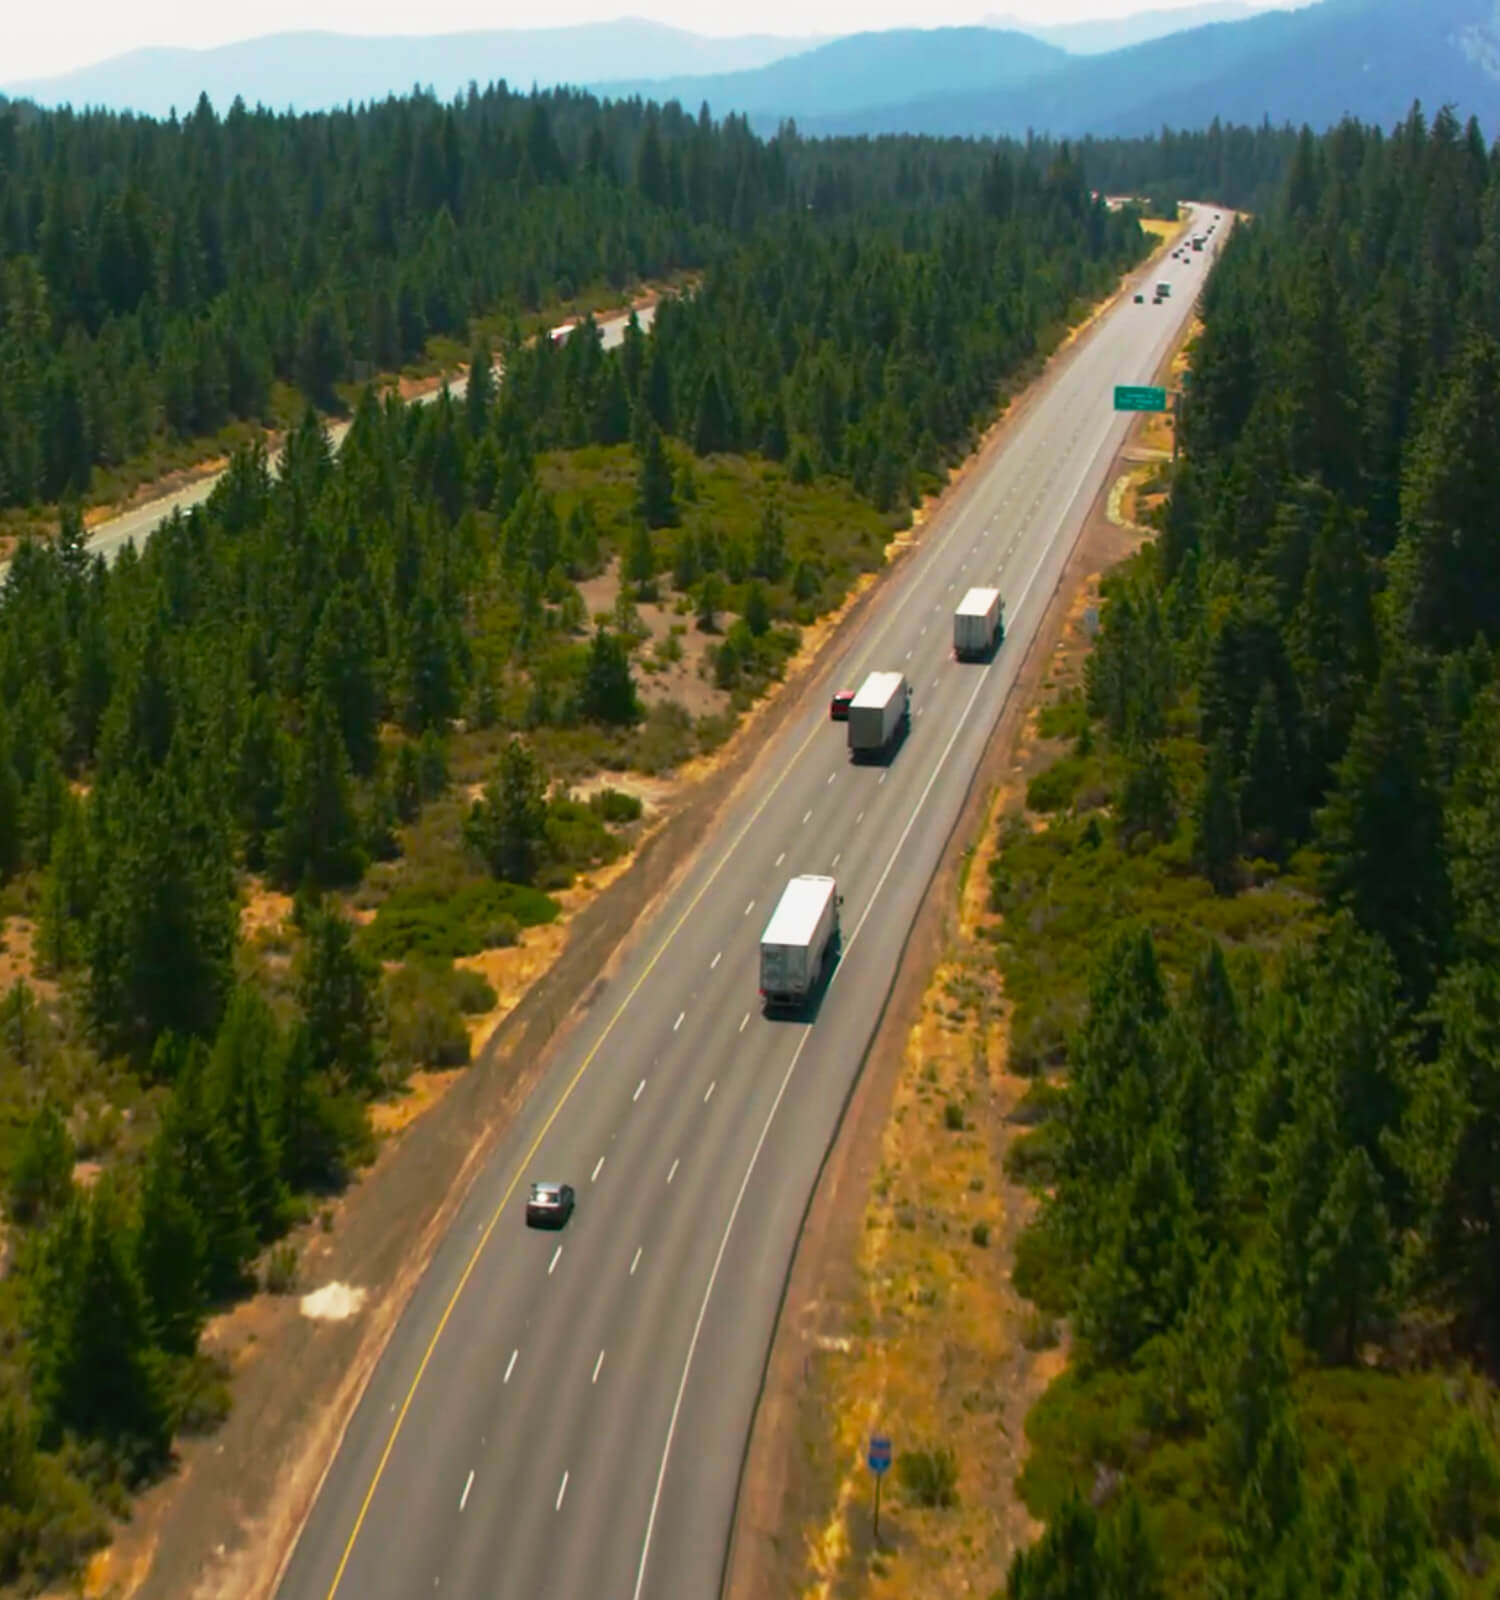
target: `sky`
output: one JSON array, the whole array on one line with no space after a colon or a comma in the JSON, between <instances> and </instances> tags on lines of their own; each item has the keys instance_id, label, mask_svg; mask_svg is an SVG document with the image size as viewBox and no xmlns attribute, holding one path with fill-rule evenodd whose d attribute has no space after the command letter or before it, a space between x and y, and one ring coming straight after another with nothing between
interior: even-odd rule
<instances>
[{"instance_id":1,"label":"sky","mask_svg":"<svg viewBox=\"0 0 1500 1600\"><path fill-rule=\"evenodd\" d=\"M207 4L199 0L105 0L8 0L0 27L0 82L17 82L64 72L145 46L211 47L277 32L312 29L355 34L447 33L474 29L559 26L636 15L712 36L765 33L794 36L829 35L900 27L974 24L1000 12L1037 25L1122 16L1148 9L1174 9L1192 0L757 0L753 7L689 0L639 0L624 6L596 0L552 0L543 10L502 0L429 0L414 9L409 0L260 0L251 8Z\"/></svg>"}]
</instances>

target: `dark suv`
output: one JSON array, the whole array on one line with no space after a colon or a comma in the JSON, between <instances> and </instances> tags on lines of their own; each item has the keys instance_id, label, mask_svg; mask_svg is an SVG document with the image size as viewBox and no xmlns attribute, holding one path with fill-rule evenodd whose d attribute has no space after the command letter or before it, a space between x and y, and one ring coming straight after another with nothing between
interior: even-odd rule
<instances>
[{"instance_id":1,"label":"dark suv","mask_svg":"<svg viewBox=\"0 0 1500 1600\"><path fill-rule=\"evenodd\" d=\"M575 1195L573 1188L568 1184L534 1183L530 1188L526 1208L526 1222L528 1227L560 1228L566 1225L574 1209Z\"/></svg>"},{"instance_id":2,"label":"dark suv","mask_svg":"<svg viewBox=\"0 0 1500 1600\"><path fill-rule=\"evenodd\" d=\"M848 721L851 704L855 696L855 690L843 689L836 692L832 697L830 704L830 720L837 722L844 722Z\"/></svg>"}]
</instances>

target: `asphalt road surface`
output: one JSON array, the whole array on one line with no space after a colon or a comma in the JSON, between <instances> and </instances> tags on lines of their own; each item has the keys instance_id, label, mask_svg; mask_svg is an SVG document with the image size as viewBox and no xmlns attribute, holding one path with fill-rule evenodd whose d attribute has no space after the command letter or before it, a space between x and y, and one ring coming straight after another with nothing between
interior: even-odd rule
<instances>
[{"instance_id":1,"label":"asphalt road surface","mask_svg":"<svg viewBox=\"0 0 1500 1600\"><path fill-rule=\"evenodd\" d=\"M282 1600L408 1600L425 1594L491 1600L711 1600L719 1591L742 1454L788 1265L811 1189L892 982L905 938L1030 642L1130 420L1112 411L1114 383L1148 383L1189 312L1207 257L1144 269L1135 287L1074 349L987 472L974 476L892 582L843 661L768 746L716 835L583 1020L479 1180L416 1291L353 1418L278 1589ZM844 951L812 1023L765 1020L757 1003L758 938L787 877L831 871L843 891ZM903 670L915 686L913 730L887 766L851 766L842 725L828 722L827 695L873 669ZM989 665L951 660L951 611L970 585L998 582L1006 599L1007 640ZM524 1228L525 1185L538 1179L573 1182L579 1197L573 1222L558 1234ZM1149 285L1171 282L1171 298L1153 306Z\"/></svg>"},{"instance_id":2,"label":"asphalt road surface","mask_svg":"<svg viewBox=\"0 0 1500 1600\"><path fill-rule=\"evenodd\" d=\"M99 524L90 533L88 543L90 553L102 555L111 564L125 544L132 541L142 548L159 525L176 511L187 512L208 499L223 473L214 473L182 489L157 498ZM598 320L603 345L607 350L622 342L629 314ZM340 421L329 426L329 439L335 451L340 446L351 424ZM467 388L467 376L460 376L450 381L449 390L455 401L463 398ZM636 314L643 330L649 329L654 318L654 307L645 307ZM415 398L415 404L431 403L441 392L440 388ZM0 562L0 583L4 580L10 562ZM270 457L273 468L280 460L279 450ZM504 378L497 361L497 376Z\"/></svg>"}]
</instances>

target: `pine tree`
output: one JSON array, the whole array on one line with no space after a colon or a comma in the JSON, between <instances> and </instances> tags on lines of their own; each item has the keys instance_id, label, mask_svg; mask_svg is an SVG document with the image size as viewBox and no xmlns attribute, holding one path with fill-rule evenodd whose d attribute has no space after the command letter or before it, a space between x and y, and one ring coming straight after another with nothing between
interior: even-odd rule
<instances>
[{"instance_id":1,"label":"pine tree","mask_svg":"<svg viewBox=\"0 0 1500 1600\"><path fill-rule=\"evenodd\" d=\"M545 782L533 752L522 740L512 738L502 752L499 769L480 799L473 804L466 826L466 837L497 879L523 884L533 882L544 856L546 815Z\"/></svg>"},{"instance_id":2,"label":"pine tree","mask_svg":"<svg viewBox=\"0 0 1500 1600\"><path fill-rule=\"evenodd\" d=\"M639 464L636 501L636 514L647 529L675 526L679 520L673 490L672 468L663 444L661 428L649 426L639 447Z\"/></svg>"},{"instance_id":3,"label":"pine tree","mask_svg":"<svg viewBox=\"0 0 1500 1600\"><path fill-rule=\"evenodd\" d=\"M591 645L582 688L582 706L585 717L610 725L625 726L637 721L639 706L627 651L624 642L618 635L601 628L596 633Z\"/></svg>"},{"instance_id":4,"label":"pine tree","mask_svg":"<svg viewBox=\"0 0 1500 1600\"><path fill-rule=\"evenodd\" d=\"M149 1471L165 1460L171 1441L170 1409L162 1369L151 1339L144 1294L132 1260L125 1247L126 1231L121 1204L108 1177L98 1182L83 1213L82 1225L63 1223L80 1234L77 1251L50 1287L59 1297L50 1317L54 1341L40 1355L45 1367L38 1383L53 1430L73 1429L86 1438L99 1438L119 1449L134 1473Z\"/></svg>"},{"instance_id":5,"label":"pine tree","mask_svg":"<svg viewBox=\"0 0 1500 1600\"><path fill-rule=\"evenodd\" d=\"M1361 1338L1381 1310L1381 1302L1392 1276L1393 1256L1379 1176L1367 1153L1359 1147L1348 1151L1336 1172L1309 1238L1307 1310L1312 1345L1348 1365L1356 1360Z\"/></svg>"},{"instance_id":6,"label":"pine tree","mask_svg":"<svg viewBox=\"0 0 1500 1600\"><path fill-rule=\"evenodd\" d=\"M1194 855L1200 869L1219 895L1233 894L1238 882L1238 861L1241 838L1239 808L1233 781L1233 758L1227 738L1219 737L1209 754L1208 765L1195 813Z\"/></svg>"},{"instance_id":7,"label":"pine tree","mask_svg":"<svg viewBox=\"0 0 1500 1600\"><path fill-rule=\"evenodd\" d=\"M374 1088L378 1063L376 1043L377 1008L376 989L378 970L355 944L351 924L333 909L319 908L313 913L306 930L306 944L297 965L297 995L313 1044L316 1070L333 1074L340 1084L363 1094Z\"/></svg>"},{"instance_id":8,"label":"pine tree","mask_svg":"<svg viewBox=\"0 0 1500 1600\"><path fill-rule=\"evenodd\" d=\"M9 1180L8 1213L15 1222L27 1226L62 1209L72 1197L75 1151L69 1131L54 1101L46 1099L24 1129L12 1159Z\"/></svg>"},{"instance_id":9,"label":"pine tree","mask_svg":"<svg viewBox=\"0 0 1500 1600\"><path fill-rule=\"evenodd\" d=\"M325 693L313 694L288 787L284 824L274 840L273 853L280 882L290 888L307 881L324 886L353 881L362 869L358 822L350 786L348 759L333 709Z\"/></svg>"},{"instance_id":10,"label":"pine tree","mask_svg":"<svg viewBox=\"0 0 1500 1600\"><path fill-rule=\"evenodd\" d=\"M169 1354L184 1356L194 1354L207 1310L206 1283L208 1250L194 1196L189 1191L176 1137L165 1131L159 1131L148 1154L142 1183L135 1249L136 1268L140 1276L154 1341Z\"/></svg>"},{"instance_id":11,"label":"pine tree","mask_svg":"<svg viewBox=\"0 0 1500 1600\"><path fill-rule=\"evenodd\" d=\"M1426 997L1449 930L1449 888L1442 850L1441 802L1435 784L1424 713L1403 661L1387 662L1368 705L1356 723L1347 753L1338 767L1335 790L1317 819L1319 842L1326 858L1325 889L1335 905L1349 906L1361 924L1387 941L1414 998Z\"/></svg>"},{"instance_id":12,"label":"pine tree","mask_svg":"<svg viewBox=\"0 0 1500 1600\"><path fill-rule=\"evenodd\" d=\"M1268 682L1262 685L1251 720L1247 741L1244 778L1240 787L1239 800L1242 824L1254 853L1277 859L1295 838L1297 826L1298 795L1273 686Z\"/></svg>"}]
</instances>

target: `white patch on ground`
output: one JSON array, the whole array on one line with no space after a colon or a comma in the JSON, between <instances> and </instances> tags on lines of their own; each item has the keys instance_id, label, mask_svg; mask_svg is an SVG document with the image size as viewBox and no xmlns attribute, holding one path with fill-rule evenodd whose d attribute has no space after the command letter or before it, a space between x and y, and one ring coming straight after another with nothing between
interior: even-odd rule
<instances>
[{"instance_id":1,"label":"white patch on ground","mask_svg":"<svg viewBox=\"0 0 1500 1600\"><path fill-rule=\"evenodd\" d=\"M303 1315L317 1320L344 1320L358 1313L366 1298L367 1290L332 1281L323 1287L302 1297L299 1307Z\"/></svg>"}]
</instances>

